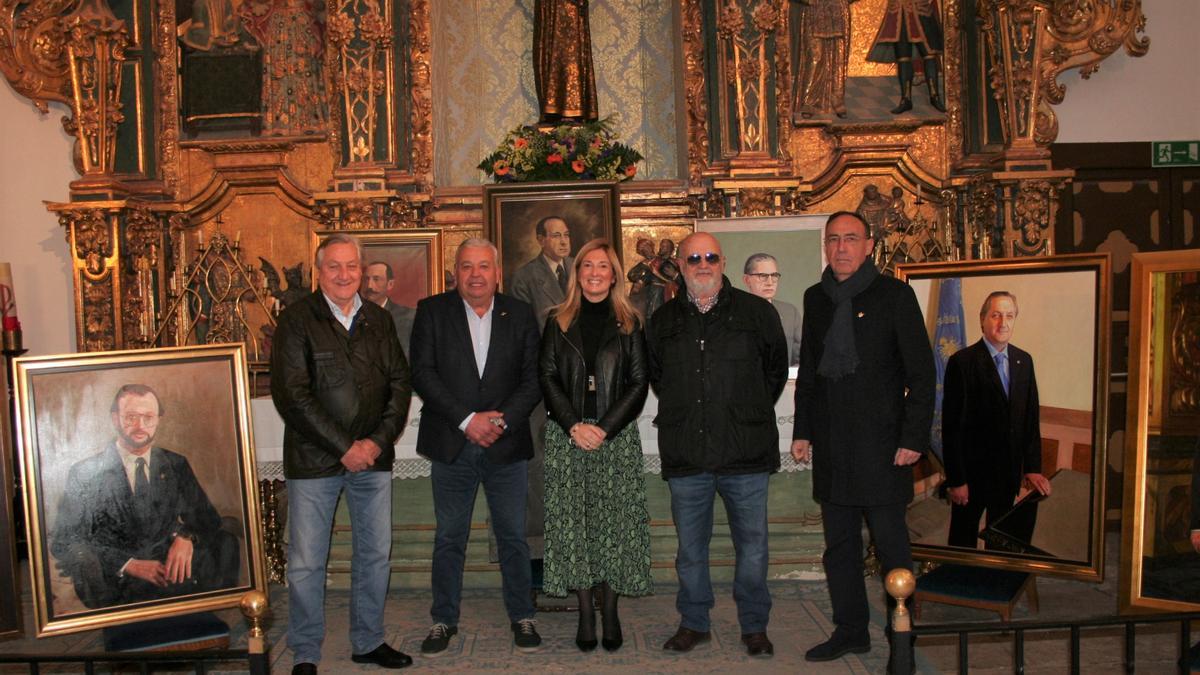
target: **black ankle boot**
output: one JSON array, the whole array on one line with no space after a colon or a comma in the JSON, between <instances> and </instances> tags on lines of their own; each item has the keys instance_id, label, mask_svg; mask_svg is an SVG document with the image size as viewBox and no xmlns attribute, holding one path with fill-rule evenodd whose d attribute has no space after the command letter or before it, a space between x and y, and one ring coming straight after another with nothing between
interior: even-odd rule
<instances>
[{"instance_id":1,"label":"black ankle boot","mask_svg":"<svg viewBox=\"0 0 1200 675\"><path fill-rule=\"evenodd\" d=\"M602 597L602 612L603 634L602 644L607 651L617 651L623 644L623 636L618 613L618 602L619 596L606 582L601 585Z\"/></svg>"},{"instance_id":2,"label":"black ankle boot","mask_svg":"<svg viewBox=\"0 0 1200 675\"><path fill-rule=\"evenodd\" d=\"M901 84L901 97L897 106L889 111L894 115L900 114L911 110L913 106L911 97L912 81L909 80Z\"/></svg>"},{"instance_id":3,"label":"black ankle boot","mask_svg":"<svg viewBox=\"0 0 1200 675\"><path fill-rule=\"evenodd\" d=\"M576 590L579 603L579 619L576 640L576 644L581 651L588 652L594 650L597 645L595 625L595 615L592 589Z\"/></svg>"}]
</instances>

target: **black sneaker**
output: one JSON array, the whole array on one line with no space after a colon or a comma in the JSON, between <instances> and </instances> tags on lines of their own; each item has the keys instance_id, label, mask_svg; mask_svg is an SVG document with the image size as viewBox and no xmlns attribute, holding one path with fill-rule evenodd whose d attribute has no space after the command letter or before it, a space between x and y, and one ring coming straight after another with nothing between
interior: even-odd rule
<instances>
[{"instance_id":1,"label":"black sneaker","mask_svg":"<svg viewBox=\"0 0 1200 675\"><path fill-rule=\"evenodd\" d=\"M514 644L517 650L524 652L537 652L540 648L541 642L541 638L536 629L536 621L530 618L520 620L511 624L511 628L514 635Z\"/></svg>"},{"instance_id":2,"label":"black sneaker","mask_svg":"<svg viewBox=\"0 0 1200 675\"><path fill-rule=\"evenodd\" d=\"M442 623L435 623L421 645L421 654L426 657L435 657L443 655L448 646L450 639L457 634L457 626L448 626Z\"/></svg>"}]
</instances>

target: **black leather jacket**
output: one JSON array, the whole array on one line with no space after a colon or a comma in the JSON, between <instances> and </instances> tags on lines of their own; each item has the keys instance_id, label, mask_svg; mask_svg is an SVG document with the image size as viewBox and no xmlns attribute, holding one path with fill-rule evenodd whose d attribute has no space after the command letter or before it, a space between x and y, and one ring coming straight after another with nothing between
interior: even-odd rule
<instances>
[{"instance_id":1,"label":"black leather jacket","mask_svg":"<svg viewBox=\"0 0 1200 675\"><path fill-rule=\"evenodd\" d=\"M647 338L650 377L659 400L656 422L663 479L705 472L730 475L777 471L780 465L779 435L774 406L787 381L787 343L778 313L766 300L732 287L725 277L716 305L706 314L701 314L684 291L662 306L650 319Z\"/></svg>"},{"instance_id":2,"label":"black leather jacket","mask_svg":"<svg viewBox=\"0 0 1200 675\"><path fill-rule=\"evenodd\" d=\"M382 451L370 470L390 472L395 455L394 446L406 423L411 397L410 370L388 311L365 301L355 317L349 333L335 318L322 293L318 291L287 307L279 317L273 338L271 361L271 390L274 403L284 421L284 470L287 479L321 478L339 475L345 471L340 459L356 439L371 438Z\"/></svg>"},{"instance_id":3,"label":"black leather jacket","mask_svg":"<svg viewBox=\"0 0 1200 675\"><path fill-rule=\"evenodd\" d=\"M610 310L611 321L607 322L596 357L596 397L598 424L610 439L636 420L644 405L648 390L648 376L644 333L640 326L627 335L618 330L615 317ZM539 377L548 415L566 431L582 420L587 377L579 320L574 321L564 334L552 313L544 329L540 346Z\"/></svg>"}]
</instances>

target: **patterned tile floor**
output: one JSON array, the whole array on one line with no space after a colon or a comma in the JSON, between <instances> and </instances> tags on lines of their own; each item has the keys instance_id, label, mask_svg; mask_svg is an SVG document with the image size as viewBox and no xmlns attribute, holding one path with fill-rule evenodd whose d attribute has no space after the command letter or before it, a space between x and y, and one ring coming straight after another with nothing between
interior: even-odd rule
<instances>
[{"instance_id":1,"label":"patterned tile floor","mask_svg":"<svg viewBox=\"0 0 1200 675\"><path fill-rule=\"evenodd\" d=\"M873 651L823 664L805 663L803 651L827 637L832 628L828 597L823 581L772 580L774 604L769 632L777 649L774 659L758 660L746 657L741 645L730 585L717 584L713 642L683 656L662 651L661 644L677 627L673 586L661 583L655 596L621 601L626 645L614 655L601 650L583 654L574 647L575 614L545 612L538 617L544 648L534 655L514 651L498 588L466 589L460 631L447 654L437 659L415 658L417 668L453 672L482 672L512 670L523 672L753 673L760 672L851 673L884 673L887 659L882 594L871 592ZM1022 601L1014 618L1062 619L1112 615L1116 612L1118 543L1116 535L1109 535L1107 580L1100 584L1042 578L1037 582L1042 610L1034 617ZM393 590L388 601L386 640L396 648L415 655L428 627L428 592L417 589ZM327 673L378 671L351 663L347 631L348 593L336 589L327 595L328 628L321 671ZM1138 673L1173 673L1178 636L1176 625L1139 631L1138 644ZM1026 673L1068 673L1068 644L1064 633L1029 635L1026 642ZM1085 633L1081 673L1121 673L1121 634L1115 630ZM100 651L100 633L94 632L42 640L24 639L0 641L0 652L49 654ZM970 673L1013 672L1011 635L971 640ZM283 588L272 587L273 619L267 627L273 673L289 673L292 663L285 641L286 594ZM954 673L957 666L956 643L953 638L923 639L918 646L917 664L919 673ZM926 603L920 623L945 623L995 620L994 613ZM219 613L231 625L233 645L245 645L245 626L235 610ZM33 630L27 587L25 599L27 632ZM42 672L79 672L68 668L43 668ZM2 672L26 672L12 667Z\"/></svg>"}]
</instances>

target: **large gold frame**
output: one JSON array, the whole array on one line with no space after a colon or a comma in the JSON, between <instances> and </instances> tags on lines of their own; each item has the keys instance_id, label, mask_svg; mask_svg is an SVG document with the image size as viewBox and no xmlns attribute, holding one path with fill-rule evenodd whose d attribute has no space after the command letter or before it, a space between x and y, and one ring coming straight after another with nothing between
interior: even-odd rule
<instances>
[{"instance_id":1,"label":"large gold frame","mask_svg":"<svg viewBox=\"0 0 1200 675\"><path fill-rule=\"evenodd\" d=\"M268 592L258 485L249 408L247 363L243 344L218 344L203 346L17 358L14 365L18 409L16 423L21 453L21 473L24 490L25 522L28 535L35 621L37 637L65 634L156 618L238 606L249 591ZM242 553L249 580L245 585L187 596L80 611L61 617L54 614L50 572L52 564L47 545L48 537L43 517L46 508L39 431L35 422L32 393L33 380L40 376L94 371L103 375L115 369L209 362L229 369L232 387L228 394L234 410L233 431L237 439L236 453L240 483L237 488L245 521L242 525L245 536ZM109 411L103 410L97 415L107 417Z\"/></svg>"},{"instance_id":2,"label":"large gold frame","mask_svg":"<svg viewBox=\"0 0 1200 675\"><path fill-rule=\"evenodd\" d=\"M1148 542L1156 533L1147 531L1149 484L1149 437L1153 426L1163 426L1163 413L1152 408L1162 388L1152 359L1165 357L1165 317L1155 315L1156 305L1161 312L1167 298L1159 298L1163 303L1156 302L1154 275L1187 272L1200 273L1200 253L1180 250L1133 254L1129 331L1129 365L1122 531L1120 606L1122 612L1168 611L1187 612L1200 611L1200 603L1152 597L1143 594L1144 560Z\"/></svg>"},{"instance_id":3,"label":"large gold frame","mask_svg":"<svg viewBox=\"0 0 1200 675\"><path fill-rule=\"evenodd\" d=\"M14 481L10 471L14 467L11 443L11 433L8 410L8 401L4 400L5 409L0 417L0 497L3 501L0 505L0 579L4 579L0 584L0 637L21 634L23 626L16 540L18 531L12 510ZM0 370L0 392L9 392L8 368L6 363Z\"/></svg>"},{"instance_id":4,"label":"large gold frame","mask_svg":"<svg viewBox=\"0 0 1200 675\"><path fill-rule=\"evenodd\" d=\"M1110 291L1110 256L1106 254L1080 254L986 261L945 262L901 265L895 270L897 278L910 283L915 280L954 277L963 278L1088 271L1095 275L1094 376L1093 383L1091 480L1088 511L1090 533L1087 560L1067 561L1049 556L920 544L913 543L913 558L1037 573L1098 582L1104 579L1104 490L1107 462L1107 441L1109 362ZM1035 369L1040 368L1041 379L1046 377L1046 362L1039 365L1035 354ZM965 320L971 321L973 307L964 307ZM1027 300L1022 304L1033 304Z\"/></svg>"}]
</instances>

